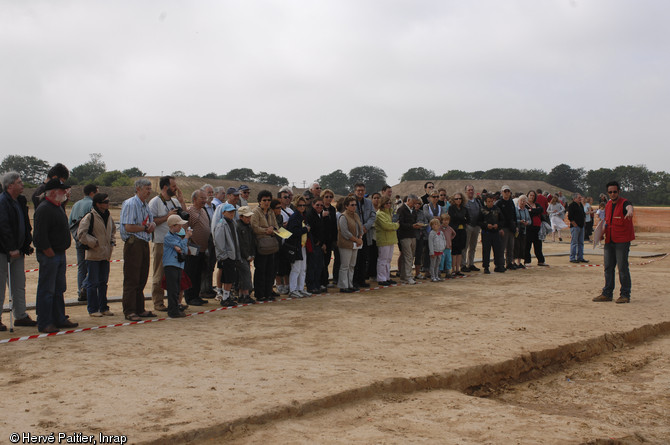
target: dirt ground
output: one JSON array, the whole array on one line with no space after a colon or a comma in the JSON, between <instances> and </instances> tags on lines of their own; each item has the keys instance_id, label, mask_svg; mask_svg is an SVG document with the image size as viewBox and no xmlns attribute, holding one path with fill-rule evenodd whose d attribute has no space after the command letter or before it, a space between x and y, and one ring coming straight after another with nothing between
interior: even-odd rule
<instances>
[{"instance_id":1,"label":"dirt ground","mask_svg":"<svg viewBox=\"0 0 670 445\"><path fill-rule=\"evenodd\" d=\"M0 344L3 414L0 420L0 444L14 432L38 434L69 433L126 435L129 443L455 443L668 443L670 403L669 365L670 302L666 291L668 258L650 256L670 252L670 233L639 233L631 252L632 304L591 303L602 287L602 249L586 249L589 267L574 267L565 257L570 243L544 243L550 267L488 275L473 273L461 279L343 294L333 289L326 295L198 314L182 319L114 327ZM95 327L100 320L88 317L84 306L68 307L67 314L83 328ZM113 263L110 296L120 295L121 263ZM0 340L36 334L35 328L16 328L14 333L2 332ZM116 315L103 322L123 324L120 303L111 304ZM28 296L34 295L37 272L28 274ZM68 269L69 299L73 298L74 268Z\"/></svg>"}]
</instances>

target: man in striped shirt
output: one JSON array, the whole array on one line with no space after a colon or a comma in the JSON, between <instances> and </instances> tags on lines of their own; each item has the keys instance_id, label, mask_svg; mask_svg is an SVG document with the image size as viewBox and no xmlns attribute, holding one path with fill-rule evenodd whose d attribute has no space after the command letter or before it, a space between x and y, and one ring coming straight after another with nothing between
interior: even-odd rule
<instances>
[{"instance_id":1,"label":"man in striped shirt","mask_svg":"<svg viewBox=\"0 0 670 445\"><path fill-rule=\"evenodd\" d=\"M149 241L156 226L147 204L152 191L149 179L141 178L135 181L136 195L123 202L120 217L120 231L121 237L124 242L124 266L123 297L122 301L125 318L131 321L139 321L143 317L155 317L154 313L145 310L144 290L148 277L150 261Z\"/></svg>"}]
</instances>

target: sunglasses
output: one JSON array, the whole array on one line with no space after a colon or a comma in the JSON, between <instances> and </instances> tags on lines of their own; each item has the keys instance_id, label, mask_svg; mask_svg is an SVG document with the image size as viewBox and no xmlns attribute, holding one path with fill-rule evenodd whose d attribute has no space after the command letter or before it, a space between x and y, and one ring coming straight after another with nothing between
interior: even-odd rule
<instances>
[{"instance_id":1,"label":"sunglasses","mask_svg":"<svg viewBox=\"0 0 670 445\"><path fill-rule=\"evenodd\" d=\"M327 198L331 199L335 197L333 196L327 195L323 197L325 198L323 199Z\"/></svg>"},{"instance_id":2,"label":"sunglasses","mask_svg":"<svg viewBox=\"0 0 670 445\"><path fill-rule=\"evenodd\" d=\"M617 191L609 191L606 193L611 194L616 194L619 192Z\"/></svg>"}]
</instances>

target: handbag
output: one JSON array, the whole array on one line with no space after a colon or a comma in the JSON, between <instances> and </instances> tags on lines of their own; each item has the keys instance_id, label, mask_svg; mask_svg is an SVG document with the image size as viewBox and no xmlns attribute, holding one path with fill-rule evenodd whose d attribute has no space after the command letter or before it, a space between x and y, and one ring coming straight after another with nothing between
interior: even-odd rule
<instances>
[{"instance_id":1,"label":"handbag","mask_svg":"<svg viewBox=\"0 0 670 445\"><path fill-rule=\"evenodd\" d=\"M299 252L297 247L293 245L286 243L285 242L282 246L282 251L285 257L290 263L294 263L298 258L298 256Z\"/></svg>"},{"instance_id":2,"label":"handbag","mask_svg":"<svg viewBox=\"0 0 670 445\"><path fill-rule=\"evenodd\" d=\"M279 251L279 244L275 236L268 236L267 237L257 238L256 242L257 244L257 252L262 255L268 255L273 254Z\"/></svg>"}]
</instances>

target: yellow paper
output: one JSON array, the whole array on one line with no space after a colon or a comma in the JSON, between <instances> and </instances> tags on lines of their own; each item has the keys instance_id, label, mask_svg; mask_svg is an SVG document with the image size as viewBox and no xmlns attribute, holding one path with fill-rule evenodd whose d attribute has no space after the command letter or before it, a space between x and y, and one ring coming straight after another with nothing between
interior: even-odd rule
<instances>
[{"instance_id":1,"label":"yellow paper","mask_svg":"<svg viewBox=\"0 0 670 445\"><path fill-rule=\"evenodd\" d=\"M282 227L282 228L279 229L274 231L274 233L283 239L288 239L292 234L291 232Z\"/></svg>"}]
</instances>

